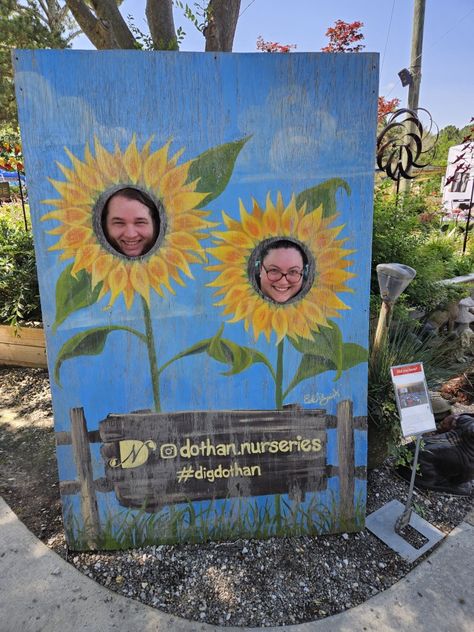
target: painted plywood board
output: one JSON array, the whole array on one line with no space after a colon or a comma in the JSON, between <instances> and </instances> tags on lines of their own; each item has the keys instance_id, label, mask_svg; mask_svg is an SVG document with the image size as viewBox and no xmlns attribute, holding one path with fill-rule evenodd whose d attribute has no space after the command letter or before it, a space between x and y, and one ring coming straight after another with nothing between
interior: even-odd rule
<instances>
[{"instance_id":1,"label":"painted plywood board","mask_svg":"<svg viewBox=\"0 0 474 632\"><path fill-rule=\"evenodd\" d=\"M137 51L17 51L14 62L51 378L56 431L64 439L57 451L62 490L80 490L63 496L68 542L76 549L105 543L104 524L117 528L126 514L133 524L141 506L156 526L156 542L356 529L364 525L365 493L368 308L377 87L377 55L144 53ZM112 221L123 221L125 189L139 192L147 226L124 237ZM252 479L265 471L280 472L285 484L277 489ZM270 262L269 253L296 253L298 263ZM144 417L145 434L134 434L138 410ZM163 476L170 482L159 489L149 482ZM260 457L248 461L244 442ZM111 546L129 546L114 533ZM116 437L109 429L119 418L121 426ZM259 525L257 515L269 516ZM117 476L125 487L118 491ZM177 530L175 516L183 518Z\"/></svg>"}]
</instances>

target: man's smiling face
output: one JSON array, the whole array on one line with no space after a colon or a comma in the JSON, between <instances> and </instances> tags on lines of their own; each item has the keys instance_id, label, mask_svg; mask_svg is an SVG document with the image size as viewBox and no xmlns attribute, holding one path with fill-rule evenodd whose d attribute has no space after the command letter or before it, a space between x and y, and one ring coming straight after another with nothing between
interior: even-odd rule
<instances>
[{"instance_id":1,"label":"man's smiling face","mask_svg":"<svg viewBox=\"0 0 474 632\"><path fill-rule=\"evenodd\" d=\"M155 229L153 220L150 213L150 209L144 204L137 200L129 199L116 193L109 201L107 209L106 228L107 237L114 248L128 257L137 257L147 252L153 246L155 239Z\"/></svg>"}]
</instances>

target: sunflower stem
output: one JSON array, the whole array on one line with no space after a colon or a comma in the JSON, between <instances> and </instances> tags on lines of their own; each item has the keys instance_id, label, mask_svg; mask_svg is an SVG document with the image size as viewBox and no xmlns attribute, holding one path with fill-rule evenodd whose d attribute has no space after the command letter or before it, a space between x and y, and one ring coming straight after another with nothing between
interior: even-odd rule
<instances>
[{"instance_id":1,"label":"sunflower stem","mask_svg":"<svg viewBox=\"0 0 474 632\"><path fill-rule=\"evenodd\" d=\"M161 411L159 382L159 373L156 352L153 330L151 317L149 307L147 301L141 296L143 309L146 334L146 341L148 352L150 367L152 383L155 411L160 412Z\"/></svg>"},{"instance_id":2,"label":"sunflower stem","mask_svg":"<svg viewBox=\"0 0 474 632\"><path fill-rule=\"evenodd\" d=\"M284 342L284 338L277 344L277 362L275 384L275 404L277 409L283 409L283 360Z\"/></svg>"}]
</instances>

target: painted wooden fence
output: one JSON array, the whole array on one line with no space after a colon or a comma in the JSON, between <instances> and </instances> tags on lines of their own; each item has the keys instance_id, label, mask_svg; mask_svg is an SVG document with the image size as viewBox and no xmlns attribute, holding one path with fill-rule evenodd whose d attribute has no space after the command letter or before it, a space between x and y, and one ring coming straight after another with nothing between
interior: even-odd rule
<instances>
[{"instance_id":1,"label":"painted wooden fence","mask_svg":"<svg viewBox=\"0 0 474 632\"><path fill-rule=\"evenodd\" d=\"M114 493L121 506L154 512L166 505L208 499L257 496L264 494L285 494L302 500L307 492L326 490L328 477L339 477L340 517L346 529L356 528L355 480L366 478L366 467L354 465L354 431L367 429L366 417L353 418L351 402L343 401L338 405L337 416L327 416L323 410L294 409L279 411L223 411L165 414L142 411L127 415L110 415L101 423L99 431L88 431L83 409L78 408L70 410L71 432L56 433L57 445L72 445L77 474L77 480L60 481L61 495L79 494L83 521L90 545L93 549L100 537L101 527L96 496L96 491ZM333 428L337 430L339 466L328 465L326 461L326 431ZM104 460L105 477L94 480L91 461L90 443L101 443L101 453ZM215 432L210 442L207 432L210 413L214 416L213 425Z\"/></svg>"}]
</instances>

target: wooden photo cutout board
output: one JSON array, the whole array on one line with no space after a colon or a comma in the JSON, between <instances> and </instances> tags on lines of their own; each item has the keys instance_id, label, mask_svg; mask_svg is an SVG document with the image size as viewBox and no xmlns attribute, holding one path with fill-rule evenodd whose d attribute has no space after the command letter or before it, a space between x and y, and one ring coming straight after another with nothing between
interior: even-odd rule
<instances>
[{"instance_id":1,"label":"wooden photo cutout board","mask_svg":"<svg viewBox=\"0 0 474 632\"><path fill-rule=\"evenodd\" d=\"M27 173L53 401L61 493L67 541L71 549L122 548L144 544L327 533L362 529L365 521L368 310L378 71L377 54L225 54L123 51L17 51L14 55L17 94Z\"/></svg>"}]
</instances>

